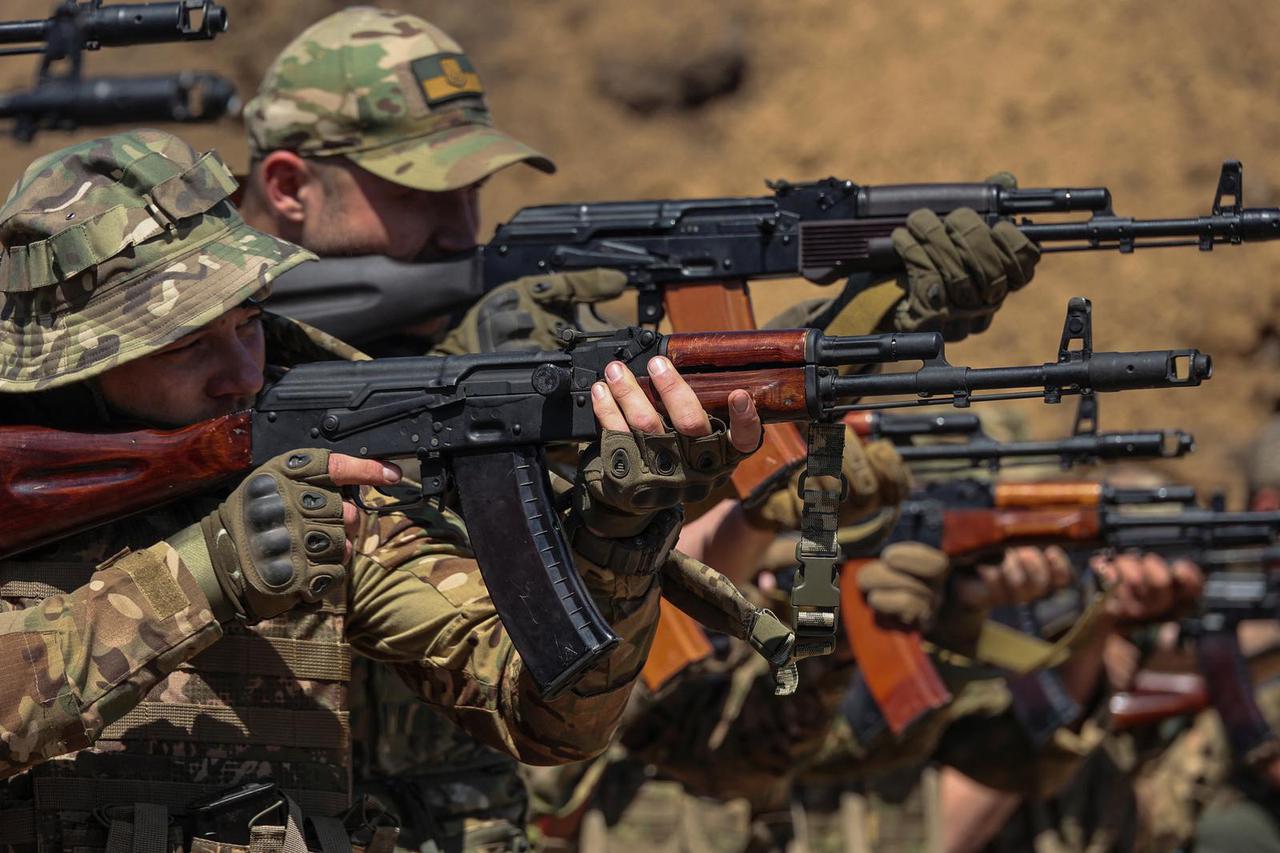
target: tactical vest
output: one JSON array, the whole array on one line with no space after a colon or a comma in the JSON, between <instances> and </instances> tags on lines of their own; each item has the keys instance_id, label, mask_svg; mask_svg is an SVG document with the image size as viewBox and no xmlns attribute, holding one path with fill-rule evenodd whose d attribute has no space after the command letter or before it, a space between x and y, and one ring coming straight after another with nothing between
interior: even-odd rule
<instances>
[{"instance_id":1,"label":"tactical vest","mask_svg":"<svg viewBox=\"0 0 1280 853\"><path fill-rule=\"evenodd\" d=\"M248 781L274 780L308 815L337 816L351 804L347 702L351 650L344 641L345 587L340 586L328 600L250 627L230 626L222 639L163 679L137 706L106 728L92 747L42 764L0 785L0 845L38 842L38 850L103 850L112 820L129 813L134 803L159 804L177 816L188 806ZM202 499L89 532L0 563L0 598L14 607L30 607L49 596L88 584L95 566L125 547L140 549L198 519L214 505L213 499Z\"/></svg>"},{"instance_id":2,"label":"tactical vest","mask_svg":"<svg viewBox=\"0 0 1280 853\"><path fill-rule=\"evenodd\" d=\"M135 803L159 806L168 837L158 849L180 849L181 829L177 820L190 806L249 782L275 781L307 816L338 816L351 805L350 740L347 700L352 655L345 639L346 587L340 584L323 603L300 607L252 627L228 626L222 639L160 681L142 701L105 729L92 747L47 762L0 783L0 845L42 851L105 850L114 823L126 821L156 832L157 809L134 809ZM18 609L34 606L47 597L87 585L95 567L126 548L143 549L195 522L212 510L222 496L208 494L81 534L0 562L0 600ZM356 350L305 325L268 314L264 316L269 365L362 357ZM284 814L265 816L271 824L284 823ZM157 848L152 844L132 844L124 849Z\"/></svg>"}]
</instances>

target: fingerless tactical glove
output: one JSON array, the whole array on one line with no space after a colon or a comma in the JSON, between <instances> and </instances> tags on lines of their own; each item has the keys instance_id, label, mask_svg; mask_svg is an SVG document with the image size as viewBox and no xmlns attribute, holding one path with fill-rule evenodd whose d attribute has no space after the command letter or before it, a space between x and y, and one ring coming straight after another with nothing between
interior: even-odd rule
<instances>
[{"instance_id":1,"label":"fingerless tactical glove","mask_svg":"<svg viewBox=\"0 0 1280 853\"><path fill-rule=\"evenodd\" d=\"M564 527L573 548L596 565L625 574L651 574L665 560L676 539L683 517L683 503L703 500L714 489L725 483L743 454L731 444L726 425L712 417L712 433L698 438L669 431L657 435L603 429L600 441L591 445L582 456L573 494L573 506Z\"/></svg>"},{"instance_id":2,"label":"fingerless tactical glove","mask_svg":"<svg viewBox=\"0 0 1280 853\"><path fill-rule=\"evenodd\" d=\"M328 477L328 450L298 450L274 458L250 474L223 503L200 523L214 572L225 598L237 616L249 624L283 613L300 602L315 602L345 577L344 556L346 541L341 493Z\"/></svg>"}]
</instances>

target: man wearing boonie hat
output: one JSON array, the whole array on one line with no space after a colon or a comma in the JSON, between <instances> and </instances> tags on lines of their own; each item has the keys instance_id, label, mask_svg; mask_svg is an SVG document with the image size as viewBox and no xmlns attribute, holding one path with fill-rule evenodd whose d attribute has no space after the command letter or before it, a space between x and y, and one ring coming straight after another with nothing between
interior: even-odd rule
<instances>
[{"instance_id":1,"label":"man wearing boonie hat","mask_svg":"<svg viewBox=\"0 0 1280 853\"><path fill-rule=\"evenodd\" d=\"M352 650L392 666L413 692L492 745L532 763L556 763L592 755L607 745L651 638L657 611L657 585L628 540L600 530L599 518L621 519L647 536L672 535L679 513L640 511L581 487L574 499L586 534L642 567L629 577L574 556L587 586L610 617L622 644L566 696L545 702L525 676L469 554L461 520L449 511L363 514L342 499L339 486L390 486L401 476L392 465L302 447L268 462L235 483L0 560L0 847L13 850L256 851L391 849L395 834L352 803L347 696ZM38 160L23 175L0 212L0 425L64 428L71 435L131 427L181 427L250 405L270 375L307 360L360 356L337 341L265 312L259 305L278 273L310 258L310 253L247 226L228 199L236 184L216 153L199 154L168 133L140 129L72 146ZM601 425L630 438L639 419L660 420L624 369L592 392ZM738 447L758 444L759 422L750 406L726 431L704 430ZM701 410L673 369L662 401L688 417ZM610 389L627 398L621 412Z\"/></svg>"}]
</instances>

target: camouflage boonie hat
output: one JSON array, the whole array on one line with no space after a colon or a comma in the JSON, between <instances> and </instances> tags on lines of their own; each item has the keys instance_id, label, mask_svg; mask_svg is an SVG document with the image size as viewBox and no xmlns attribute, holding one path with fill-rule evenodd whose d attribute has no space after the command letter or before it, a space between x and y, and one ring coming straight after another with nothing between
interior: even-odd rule
<instances>
[{"instance_id":1,"label":"camouflage boonie hat","mask_svg":"<svg viewBox=\"0 0 1280 853\"><path fill-rule=\"evenodd\" d=\"M292 150L305 158L344 155L363 168L387 180L416 189L439 192L463 188L521 160L547 173L556 171L549 158L493 127L480 80L462 48L442 31L417 16L365 7L355 7L333 14L307 29L284 50L268 71L257 94L243 110L253 159L277 149Z\"/></svg>"},{"instance_id":2,"label":"camouflage boonie hat","mask_svg":"<svg viewBox=\"0 0 1280 853\"><path fill-rule=\"evenodd\" d=\"M214 151L201 155L169 133L139 129L82 143L40 158L25 171L0 213L0 392L32 392L76 382L155 351L210 322L250 298L264 298L274 276L314 255L248 227L227 197L237 187L228 169Z\"/></svg>"}]
</instances>

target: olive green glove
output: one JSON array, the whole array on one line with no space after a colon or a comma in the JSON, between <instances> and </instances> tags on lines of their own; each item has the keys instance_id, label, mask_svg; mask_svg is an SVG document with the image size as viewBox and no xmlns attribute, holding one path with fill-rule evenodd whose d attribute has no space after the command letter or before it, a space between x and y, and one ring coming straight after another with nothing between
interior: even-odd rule
<instances>
[{"instance_id":1,"label":"olive green glove","mask_svg":"<svg viewBox=\"0 0 1280 853\"><path fill-rule=\"evenodd\" d=\"M687 436L670 430L659 435L603 429L600 441L592 444L583 455L578 472L574 496L575 512L588 529L602 537L615 538L634 536L644 529L658 512L704 499L714 489L724 484L744 454L730 442L727 425L712 417L712 433L702 437Z\"/></svg>"},{"instance_id":2,"label":"olive green glove","mask_svg":"<svg viewBox=\"0 0 1280 853\"><path fill-rule=\"evenodd\" d=\"M448 333L435 352L448 355L479 352L524 350L553 351L560 348L562 331L575 325L575 309L578 304L589 304L617 297L625 288L627 280L623 273L606 269L593 269L570 273L528 276L497 286L467 311L460 323Z\"/></svg>"},{"instance_id":3,"label":"olive green glove","mask_svg":"<svg viewBox=\"0 0 1280 853\"><path fill-rule=\"evenodd\" d=\"M212 569L223 595L223 601L237 617L251 624L287 611L300 602L314 602L345 578L345 547L348 540L344 529L342 495L328 477L328 450L298 450L274 458L250 474L220 506L200 522Z\"/></svg>"},{"instance_id":4,"label":"olive green glove","mask_svg":"<svg viewBox=\"0 0 1280 853\"><path fill-rule=\"evenodd\" d=\"M839 510L838 526L847 527L883 509L898 506L910 493L909 472L892 443L883 439L865 443L850 429L846 429L842 468L848 493ZM788 486L777 490L761 502L745 510L746 519L754 526L779 531L800 529L803 502L799 492L799 479L803 471L798 470L793 475Z\"/></svg>"},{"instance_id":5,"label":"olive green glove","mask_svg":"<svg viewBox=\"0 0 1280 853\"><path fill-rule=\"evenodd\" d=\"M878 559L864 566L858 573L858 584L869 606L879 614L913 628L926 629L931 625L939 607L944 584L949 568L949 560L943 552L918 542L900 542L887 546Z\"/></svg>"},{"instance_id":6,"label":"olive green glove","mask_svg":"<svg viewBox=\"0 0 1280 853\"><path fill-rule=\"evenodd\" d=\"M898 306L894 326L902 330L940 330L947 340L954 341L986 329L1008 293L1020 289L1032 279L1041 251L1011 223L1003 220L991 228L972 209L959 208L942 219L926 208L910 213L904 226L894 229L892 243L906 266L906 300Z\"/></svg>"}]
</instances>

